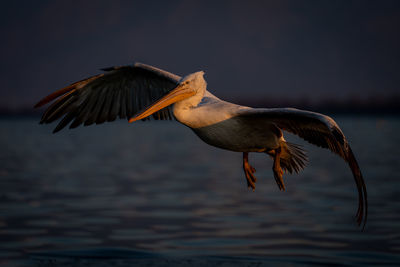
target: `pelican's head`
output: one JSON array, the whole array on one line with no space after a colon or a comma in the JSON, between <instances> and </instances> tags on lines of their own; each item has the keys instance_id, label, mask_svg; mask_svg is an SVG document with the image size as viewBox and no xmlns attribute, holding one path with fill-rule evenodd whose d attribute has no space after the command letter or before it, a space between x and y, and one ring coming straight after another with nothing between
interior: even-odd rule
<instances>
[{"instance_id":1,"label":"pelican's head","mask_svg":"<svg viewBox=\"0 0 400 267\"><path fill-rule=\"evenodd\" d=\"M188 75L187 75L181 79L179 86L189 86L197 91L204 89L205 90L207 84L204 78L204 71L197 71L199 72L192 73Z\"/></svg>"},{"instance_id":2,"label":"pelican's head","mask_svg":"<svg viewBox=\"0 0 400 267\"><path fill-rule=\"evenodd\" d=\"M177 86L160 99L152 104L148 107L143 110L130 119L129 122L133 122L147 117L160 110L172 104L179 102L179 104L183 104L186 106L195 106L200 102L204 95L206 88L207 84L204 78L204 71L199 71L188 75L182 78Z\"/></svg>"}]
</instances>

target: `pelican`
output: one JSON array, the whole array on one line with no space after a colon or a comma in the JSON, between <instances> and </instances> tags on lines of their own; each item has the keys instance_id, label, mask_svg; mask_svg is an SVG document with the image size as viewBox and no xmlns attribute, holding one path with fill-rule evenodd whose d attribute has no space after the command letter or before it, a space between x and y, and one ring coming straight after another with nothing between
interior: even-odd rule
<instances>
[{"instance_id":1,"label":"pelican","mask_svg":"<svg viewBox=\"0 0 400 267\"><path fill-rule=\"evenodd\" d=\"M136 63L131 65L111 67L102 69L103 73L84 79L52 93L38 102L34 107L40 107L52 101L52 103L43 114L40 123L49 123L62 118L53 132L58 132L69 124L69 128L75 128L82 124L88 125L114 121L118 116L121 120L127 118L130 122L153 118L157 120L169 120L174 119L188 127L205 143L223 149L243 153L243 168L248 187L254 191L257 179L254 174L256 170L249 163L248 156L250 152L266 153L273 159L272 172L280 190L285 190L283 175L284 171L290 173L302 171L308 159L302 147L284 140L283 131L297 135L310 143L330 150L344 159L351 169L358 191L358 207L356 215L357 224L365 226L368 208L366 187L359 166L347 140L337 123L331 118L323 114L291 108L252 108L231 103L221 100L208 91L203 70L182 77L146 64Z\"/></svg>"}]
</instances>

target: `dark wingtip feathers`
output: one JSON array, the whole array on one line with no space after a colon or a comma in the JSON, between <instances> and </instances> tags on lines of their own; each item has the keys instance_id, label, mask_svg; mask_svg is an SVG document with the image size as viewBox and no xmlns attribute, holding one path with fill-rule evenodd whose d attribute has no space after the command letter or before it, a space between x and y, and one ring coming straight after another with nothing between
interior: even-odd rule
<instances>
[{"instance_id":1,"label":"dark wingtip feathers","mask_svg":"<svg viewBox=\"0 0 400 267\"><path fill-rule=\"evenodd\" d=\"M358 164L350 147L351 146L348 146L347 157L348 164L352 171L357 187L359 198L358 211L357 209L356 217L358 225L361 226L362 224L362 230L364 230L366 225L368 213L368 203L366 186L360 169Z\"/></svg>"},{"instance_id":2,"label":"dark wingtip feathers","mask_svg":"<svg viewBox=\"0 0 400 267\"><path fill-rule=\"evenodd\" d=\"M49 95L43 98L36 104L35 104L34 108L38 108L50 102L60 96L66 94L66 93L71 91L71 90L75 89L75 84L73 84L71 85L56 91Z\"/></svg>"},{"instance_id":3,"label":"dark wingtip feathers","mask_svg":"<svg viewBox=\"0 0 400 267\"><path fill-rule=\"evenodd\" d=\"M366 187L361 171L353 153L344 135L341 130L337 127L332 127L331 132L336 141L340 144L338 148L335 149L339 155L340 155L347 161L349 166L351 170L356 184L358 193L358 208L356 214L356 219L359 226L363 225L362 226L362 230L364 230L366 224L368 212L368 208L367 193Z\"/></svg>"},{"instance_id":4,"label":"dark wingtip feathers","mask_svg":"<svg viewBox=\"0 0 400 267\"><path fill-rule=\"evenodd\" d=\"M70 86L65 87L54 92L40 100L37 104L35 104L34 108L37 108L42 106L67 93L74 90L78 89L82 87L88 83L104 75L105 74L100 74L93 76L74 83L69 85Z\"/></svg>"}]
</instances>

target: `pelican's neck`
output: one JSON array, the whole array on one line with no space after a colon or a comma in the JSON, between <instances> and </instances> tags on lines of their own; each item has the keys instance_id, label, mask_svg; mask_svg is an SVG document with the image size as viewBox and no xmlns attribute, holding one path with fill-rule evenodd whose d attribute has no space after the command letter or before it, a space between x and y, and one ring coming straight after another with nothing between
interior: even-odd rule
<instances>
[{"instance_id":1,"label":"pelican's neck","mask_svg":"<svg viewBox=\"0 0 400 267\"><path fill-rule=\"evenodd\" d=\"M176 119L180 122L184 124L189 126L192 119L193 115L192 111L196 109L199 105L200 101L201 102L206 90L205 91L205 87L203 90L199 90L196 94L188 98L181 101L175 103L173 107L173 113Z\"/></svg>"},{"instance_id":2,"label":"pelican's neck","mask_svg":"<svg viewBox=\"0 0 400 267\"><path fill-rule=\"evenodd\" d=\"M206 90L205 87L204 88L200 88L198 89L196 94L186 99L179 101L174 104L173 108L174 116L175 114L175 113L180 111L181 110L187 110L196 107L200 103L204 96Z\"/></svg>"}]
</instances>

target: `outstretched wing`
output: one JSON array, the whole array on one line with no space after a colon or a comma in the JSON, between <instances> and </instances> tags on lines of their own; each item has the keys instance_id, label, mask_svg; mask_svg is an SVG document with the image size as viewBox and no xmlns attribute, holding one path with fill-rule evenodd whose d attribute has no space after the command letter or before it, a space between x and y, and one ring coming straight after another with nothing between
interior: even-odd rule
<instances>
[{"instance_id":1,"label":"outstretched wing","mask_svg":"<svg viewBox=\"0 0 400 267\"><path fill-rule=\"evenodd\" d=\"M86 126L94 123L99 124L109 121L113 121L118 117L122 119L131 117L163 96L177 86L181 77L154 67L140 63L136 63L128 66L114 67L103 69L105 73L99 74L72 84L45 97L34 106L39 107L48 103L54 100L44 113L40 123L50 123L62 117L62 119L53 132L58 132L71 122L70 128L75 128L83 123ZM173 119L173 115L171 109L167 107L152 115L154 119Z\"/></svg>"},{"instance_id":2,"label":"outstretched wing","mask_svg":"<svg viewBox=\"0 0 400 267\"><path fill-rule=\"evenodd\" d=\"M361 171L348 142L340 128L333 119L322 114L290 108L278 108L274 109L253 109L249 110L245 109L241 111L240 116L256 119L272 121L279 128L297 135L312 144L328 149L342 157L348 164L353 174L357 186L359 197L358 211L356 215L358 224L363 222L363 227L365 226L368 210L367 193L366 188Z\"/></svg>"}]
</instances>

